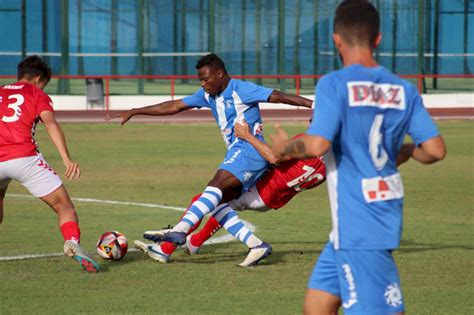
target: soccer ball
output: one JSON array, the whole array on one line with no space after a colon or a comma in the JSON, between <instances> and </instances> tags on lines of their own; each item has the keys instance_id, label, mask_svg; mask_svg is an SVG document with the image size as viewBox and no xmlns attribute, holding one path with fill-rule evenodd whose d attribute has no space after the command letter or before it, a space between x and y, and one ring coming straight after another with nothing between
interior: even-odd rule
<instances>
[{"instance_id":1,"label":"soccer ball","mask_svg":"<svg viewBox=\"0 0 474 315\"><path fill-rule=\"evenodd\" d=\"M111 260L119 260L123 258L126 254L128 249L128 241L126 237L122 233L115 231L110 231L102 234L99 238L96 246L97 252L101 258Z\"/></svg>"}]
</instances>

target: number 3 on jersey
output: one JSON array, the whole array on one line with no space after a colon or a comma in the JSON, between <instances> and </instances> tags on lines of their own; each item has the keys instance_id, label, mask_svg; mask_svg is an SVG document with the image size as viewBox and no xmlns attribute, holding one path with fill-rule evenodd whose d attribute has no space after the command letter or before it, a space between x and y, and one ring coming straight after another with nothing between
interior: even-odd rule
<instances>
[{"instance_id":1,"label":"number 3 on jersey","mask_svg":"<svg viewBox=\"0 0 474 315\"><path fill-rule=\"evenodd\" d=\"M371 129L369 137L369 152L375 167L379 171L383 169L386 164L388 160L388 155L383 146L383 134L381 133L381 129L384 117L382 114L377 114L374 119Z\"/></svg>"},{"instance_id":2,"label":"number 3 on jersey","mask_svg":"<svg viewBox=\"0 0 474 315\"><path fill-rule=\"evenodd\" d=\"M14 113L10 116L3 116L1 120L8 123L18 121L22 113L20 106L24 104L24 99L23 95L19 94L13 94L8 97L9 100L15 99L13 103L8 104L8 108L13 109Z\"/></svg>"}]
</instances>

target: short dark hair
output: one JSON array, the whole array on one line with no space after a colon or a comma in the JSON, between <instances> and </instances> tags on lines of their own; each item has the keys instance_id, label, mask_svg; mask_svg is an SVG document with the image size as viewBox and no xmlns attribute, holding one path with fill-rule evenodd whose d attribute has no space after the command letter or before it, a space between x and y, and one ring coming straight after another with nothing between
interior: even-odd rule
<instances>
[{"instance_id":1,"label":"short dark hair","mask_svg":"<svg viewBox=\"0 0 474 315\"><path fill-rule=\"evenodd\" d=\"M41 81L47 83L50 81L52 72L51 69L46 62L43 61L40 57L36 55L32 55L24 59L18 64L17 71L18 80L25 78L29 80L39 76Z\"/></svg>"},{"instance_id":2,"label":"short dark hair","mask_svg":"<svg viewBox=\"0 0 474 315\"><path fill-rule=\"evenodd\" d=\"M198 70L203 67L206 66L213 70L221 70L225 73L227 73L224 62L215 54L211 53L200 58L197 63L195 67Z\"/></svg>"},{"instance_id":3,"label":"short dark hair","mask_svg":"<svg viewBox=\"0 0 474 315\"><path fill-rule=\"evenodd\" d=\"M380 17L379 13L372 3L366 0L345 0L337 6L334 22L334 32L340 35L348 44L368 46L371 48L375 48L375 42L380 31Z\"/></svg>"}]
</instances>

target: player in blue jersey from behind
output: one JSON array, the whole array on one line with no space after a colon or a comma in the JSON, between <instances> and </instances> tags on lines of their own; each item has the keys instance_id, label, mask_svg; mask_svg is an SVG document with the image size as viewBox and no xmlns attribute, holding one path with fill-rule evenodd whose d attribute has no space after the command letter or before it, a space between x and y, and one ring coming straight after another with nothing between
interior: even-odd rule
<instances>
[{"instance_id":1,"label":"player in blue jersey from behind","mask_svg":"<svg viewBox=\"0 0 474 315\"><path fill-rule=\"evenodd\" d=\"M343 1L336 10L333 39L345 67L341 70L332 72L321 79L316 88L316 104L311 125L303 137L290 141L283 130L277 128L277 134L272 136L274 153L281 158L308 158L325 154L327 178L333 225L330 240L319 257L309 280L304 309L306 314L337 314L341 304L345 314L404 314L404 305L398 271L391 252L399 246L402 228L403 186L397 166L411 158L425 164L433 163L444 158L446 153L444 142L426 110L415 87L378 64L373 56L373 50L381 42L379 13L369 1ZM402 144L407 133L415 143Z\"/></svg>"},{"instance_id":2,"label":"player in blue jersey from behind","mask_svg":"<svg viewBox=\"0 0 474 315\"><path fill-rule=\"evenodd\" d=\"M239 197L242 192L253 186L269 166L267 162L252 145L237 138L234 134L234 125L240 121L245 120L250 127L254 136L263 142L262 127L262 121L259 108L259 102L282 103L310 108L312 104L311 100L299 96L287 94L251 83L230 78L222 60L214 54L210 54L201 58L196 65L201 87L194 95L177 100L173 100L150 106L130 110L106 117L108 119L119 117L122 125L135 115L151 115L155 116L170 115L193 108L210 108L217 123L227 148L227 152L223 161L218 170L205 189L200 198L193 203L177 225L171 230L154 231L144 234L146 238L156 241L168 241L178 245L183 245L186 241L187 232L208 213L216 217L220 218L219 223L226 228L229 233L251 247L248 257L253 257L254 264L271 253L271 247L259 239L249 230L244 226L233 209L217 207L221 202L226 202ZM158 246L152 246L149 251L150 257L162 255Z\"/></svg>"}]
</instances>

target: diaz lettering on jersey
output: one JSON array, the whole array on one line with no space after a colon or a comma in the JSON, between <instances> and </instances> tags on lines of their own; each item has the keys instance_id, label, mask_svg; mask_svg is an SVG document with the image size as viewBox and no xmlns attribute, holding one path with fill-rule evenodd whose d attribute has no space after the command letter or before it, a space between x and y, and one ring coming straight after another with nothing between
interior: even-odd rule
<instances>
[{"instance_id":1,"label":"diaz lettering on jersey","mask_svg":"<svg viewBox=\"0 0 474 315\"><path fill-rule=\"evenodd\" d=\"M22 89L24 85L6 85L2 87L4 88L2 89L10 89L15 90Z\"/></svg>"},{"instance_id":2,"label":"diaz lettering on jersey","mask_svg":"<svg viewBox=\"0 0 474 315\"><path fill-rule=\"evenodd\" d=\"M368 81L352 81L354 82L347 82L349 102L349 106L353 107L362 106L369 106L402 110L405 110L405 92L403 86L399 85L383 84L379 84Z\"/></svg>"}]
</instances>

